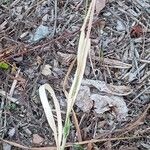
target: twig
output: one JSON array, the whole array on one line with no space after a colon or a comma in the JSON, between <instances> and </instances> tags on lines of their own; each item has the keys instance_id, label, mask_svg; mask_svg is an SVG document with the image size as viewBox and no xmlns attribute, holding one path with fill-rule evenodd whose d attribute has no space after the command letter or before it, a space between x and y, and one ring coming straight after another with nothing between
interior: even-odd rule
<instances>
[{"instance_id":1,"label":"twig","mask_svg":"<svg viewBox=\"0 0 150 150\"><path fill-rule=\"evenodd\" d=\"M9 94L10 97L12 97L14 92L14 90L17 84L17 79L15 79L14 80L11 87ZM19 76L20 70L21 69L19 69L15 77L16 78Z\"/></svg>"},{"instance_id":2,"label":"twig","mask_svg":"<svg viewBox=\"0 0 150 150\"><path fill-rule=\"evenodd\" d=\"M114 141L129 140L143 138L147 138L147 136L135 136L131 137L118 137L120 138L116 137L115 138L111 138L107 139L109 138L99 139L94 139L85 141L73 143L68 143L67 142L66 147L72 147L74 145L82 145L90 143L92 143L105 142L109 140L110 141ZM55 147L38 147L38 148L36 147L30 148L22 145L15 142L10 141L2 139L1 137L0 139L1 141L9 144L19 148L30 150L57 150L57 148Z\"/></svg>"},{"instance_id":3,"label":"twig","mask_svg":"<svg viewBox=\"0 0 150 150\"><path fill-rule=\"evenodd\" d=\"M55 16L54 24L53 33L53 37L55 35L57 23L57 0L55 0L55 13L54 17Z\"/></svg>"},{"instance_id":4,"label":"twig","mask_svg":"<svg viewBox=\"0 0 150 150\"><path fill-rule=\"evenodd\" d=\"M20 103L17 101L19 100L8 95L5 91L1 90L0 91L0 95L4 97L7 97L8 100L17 104Z\"/></svg>"},{"instance_id":5,"label":"twig","mask_svg":"<svg viewBox=\"0 0 150 150\"><path fill-rule=\"evenodd\" d=\"M72 108L73 115L74 121L74 122L77 132L78 141L81 142L82 142L82 138L80 129L78 121L76 114Z\"/></svg>"}]
</instances>

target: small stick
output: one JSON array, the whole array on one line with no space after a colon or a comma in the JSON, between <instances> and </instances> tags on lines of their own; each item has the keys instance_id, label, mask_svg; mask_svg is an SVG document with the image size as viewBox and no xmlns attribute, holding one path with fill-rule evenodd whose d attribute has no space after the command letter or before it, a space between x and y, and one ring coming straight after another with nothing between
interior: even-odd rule
<instances>
[{"instance_id":1,"label":"small stick","mask_svg":"<svg viewBox=\"0 0 150 150\"><path fill-rule=\"evenodd\" d=\"M14 80L11 87L9 94L10 97L12 97L14 92L14 90L17 84L17 79L15 79ZM16 78L19 76L20 70L21 69L19 69L15 77Z\"/></svg>"}]
</instances>

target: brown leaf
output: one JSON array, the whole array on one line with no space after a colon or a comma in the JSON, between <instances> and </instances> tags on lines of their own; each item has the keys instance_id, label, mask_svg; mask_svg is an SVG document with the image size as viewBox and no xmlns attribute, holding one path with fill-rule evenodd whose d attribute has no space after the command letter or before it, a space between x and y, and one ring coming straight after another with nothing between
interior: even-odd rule
<instances>
[{"instance_id":1,"label":"brown leaf","mask_svg":"<svg viewBox=\"0 0 150 150\"><path fill-rule=\"evenodd\" d=\"M106 84L105 82L97 80L92 80L88 79L84 80L83 78L82 83L82 85L87 86L92 86L96 88L97 90L98 88L98 91L107 93L108 94L112 94L118 96L125 96L131 94L132 90L129 86L120 85L120 86L113 85L109 84Z\"/></svg>"},{"instance_id":2,"label":"brown leaf","mask_svg":"<svg viewBox=\"0 0 150 150\"><path fill-rule=\"evenodd\" d=\"M87 150L92 150L93 148L93 144L92 143L88 143L87 148Z\"/></svg>"},{"instance_id":3,"label":"brown leaf","mask_svg":"<svg viewBox=\"0 0 150 150\"><path fill-rule=\"evenodd\" d=\"M89 112L90 110L93 106L93 102L94 101L90 100L90 88L87 86L81 86L78 94L76 100L75 104L84 112Z\"/></svg>"},{"instance_id":4,"label":"brown leaf","mask_svg":"<svg viewBox=\"0 0 150 150\"><path fill-rule=\"evenodd\" d=\"M102 114L106 112L106 111L110 111L110 109L112 113L116 115L118 121L124 120L126 118L128 111L128 109L125 102L124 101L123 97L115 96L111 96L96 94L92 94L90 98L94 101L94 105L95 111L97 114Z\"/></svg>"},{"instance_id":5,"label":"brown leaf","mask_svg":"<svg viewBox=\"0 0 150 150\"><path fill-rule=\"evenodd\" d=\"M59 59L60 62L65 65L70 65L70 63L75 57L75 55L73 54L64 53L60 52L57 52Z\"/></svg>"},{"instance_id":6,"label":"brown leaf","mask_svg":"<svg viewBox=\"0 0 150 150\"><path fill-rule=\"evenodd\" d=\"M96 11L97 16L104 7L105 7L106 1L107 0L96 0L96 9L95 7Z\"/></svg>"},{"instance_id":7,"label":"brown leaf","mask_svg":"<svg viewBox=\"0 0 150 150\"><path fill-rule=\"evenodd\" d=\"M52 72L51 73L51 69L52 67L48 64L46 64L43 69L41 73L42 73L42 75L46 76L50 76Z\"/></svg>"},{"instance_id":8,"label":"brown leaf","mask_svg":"<svg viewBox=\"0 0 150 150\"><path fill-rule=\"evenodd\" d=\"M133 26L130 33L131 38L138 38L142 36L143 34L143 30L141 25L137 24L138 25Z\"/></svg>"},{"instance_id":9,"label":"brown leaf","mask_svg":"<svg viewBox=\"0 0 150 150\"><path fill-rule=\"evenodd\" d=\"M33 134L33 142L34 144L38 144L39 145L43 143L44 139L40 136L37 134Z\"/></svg>"}]
</instances>

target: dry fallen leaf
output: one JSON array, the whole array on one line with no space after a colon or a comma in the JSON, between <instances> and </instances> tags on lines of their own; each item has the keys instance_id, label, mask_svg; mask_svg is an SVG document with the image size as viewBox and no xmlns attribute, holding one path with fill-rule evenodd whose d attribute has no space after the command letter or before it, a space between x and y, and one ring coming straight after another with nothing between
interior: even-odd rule
<instances>
[{"instance_id":1,"label":"dry fallen leaf","mask_svg":"<svg viewBox=\"0 0 150 150\"><path fill-rule=\"evenodd\" d=\"M82 80L82 86L81 86L75 103L83 112L87 112L90 111L94 104L95 111L96 113L101 114L105 113L106 111L110 111L110 113L112 112L117 118L118 121L120 121L126 118L128 113L128 109L125 102L123 96L122 98L123 92L127 93L129 89L125 86L120 86L108 85L104 82L96 80L92 80L86 79L87 80ZM90 92L90 86L92 90L94 86L97 90L96 94L95 95L95 91L91 90Z\"/></svg>"},{"instance_id":2,"label":"dry fallen leaf","mask_svg":"<svg viewBox=\"0 0 150 150\"><path fill-rule=\"evenodd\" d=\"M93 143L88 143L87 148L87 150L92 150L93 148Z\"/></svg>"},{"instance_id":3,"label":"dry fallen leaf","mask_svg":"<svg viewBox=\"0 0 150 150\"><path fill-rule=\"evenodd\" d=\"M97 16L104 7L105 7L106 1L107 0L96 0L96 9L95 7L96 11Z\"/></svg>"},{"instance_id":4,"label":"dry fallen leaf","mask_svg":"<svg viewBox=\"0 0 150 150\"><path fill-rule=\"evenodd\" d=\"M96 56L92 57L93 60L96 60L100 62L105 66L113 68L126 69L128 69L132 67L132 64L128 64L118 60L108 58L104 58L100 59L100 57ZM106 40L106 45L110 42L108 39L108 43Z\"/></svg>"},{"instance_id":5,"label":"dry fallen leaf","mask_svg":"<svg viewBox=\"0 0 150 150\"><path fill-rule=\"evenodd\" d=\"M107 66L113 68L126 69L130 68L133 66L130 64L124 63L118 60L111 59L107 58L104 58L103 61L104 65L109 65Z\"/></svg>"},{"instance_id":6,"label":"dry fallen leaf","mask_svg":"<svg viewBox=\"0 0 150 150\"><path fill-rule=\"evenodd\" d=\"M86 79L83 79L82 81L82 85L78 94L76 104L81 110L85 111L86 109L89 110L93 107L93 105L92 101L94 101L94 106L96 113L101 114L102 114L107 111L109 111L114 112L112 113L116 115L118 121L120 121L126 118L127 117L128 109L125 102L123 97L122 96L130 94L132 90L131 91L130 87L124 86L118 86L107 84L103 81ZM90 92L90 86L92 90L93 88L91 87L95 87L97 89L96 94L91 90ZM89 96L90 94L90 98Z\"/></svg>"},{"instance_id":7,"label":"dry fallen leaf","mask_svg":"<svg viewBox=\"0 0 150 150\"><path fill-rule=\"evenodd\" d=\"M70 54L59 52L57 52L58 55L60 59L59 59L62 64L69 65L71 61L75 58L75 55L74 54Z\"/></svg>"},{"instance_id":8,"label":"dry fallen leaf","mask_svg":"<svg viewBox=\"0 0 150 150\"><path fill-rule=\"evenodd\" d=\"M90 110L93 106L93 102L90 98L90 88L87 86L81 86L76 99L75 103L83 112L87 112L90 111Z\"/></svg>"},{"instance_id":9,"label":"dry fallen leaf","mask_svg":"<svg viewBox=\"0 0 150 150\"><path fill-rule=\"evenodd\" d=\"M42 75L49 76L47 75L51 75L52 71L51 73L51 69L52 67L50 65L46 64L43 69L42 71Z\"/></svg>"},{"instance_id":10,"label":"dry fallen leaf","mask_svg":"<svg viewBox=\"0 0 150 150\"><path fill-rule=\"evenodd\" d=\"M124 31L126 30L124 29L126 29L124 24L123 23L123 22L118 19L117 22L117 26L116 27L117 31L121 31L119 32Z\"/></svg>"},{"instance_id":11,"label":"dry fallen leaf","mask_svg":"<svg viewBox=\"0 0 150 150\"><path fill-rule=\"evenodd\" d=\"M142 26L141 27L138 23L137 25L133 26L130 33L131 38L138 38L142 36L143 35L143 31Z\"/></svg>"},{"instance_id":12,"label":"dry fallen leaf","mask_svg":"<svg viewBox=\"0 0 150 150\"><path fill-rule=\"evenodd\" d=\"M131 88L129 86L125 86L123 85L117 86L109 84L107 84L107 88L111 91L112 94L120 96L125 96L131 94L132 92Z\"/></svg>"},{"instance_id":13,"label":"dry fallen leaf","mask_svg":"<svg viewBox=\"0 0 150 150\"><path fill-rule=\"evenodd\" d=\"M100 92L106 93L119 96L124 96L129 95L132 91L130 87L122 85L123 86L117 86L109 84L106 84L104 81L94 80L87 79L85 80L86 79L82 80L82 85L88 86L92 86L94 87Z\"/></svg>"},{"instance_id":14,"label":"dry fallen leaf","mask_svg":"<svg viewBox=\"0 0 150 150\"><path fill-rule=\"evenodd\" d=\"M41 145L43 143L44 139L40 136L37 134L33 134L33 143L36 144Z\"/></svg>"},{"instance_id":15,"label":"dry fallen leaf","mask_svg":"<svg viewBox=\"0 0 150 150\"><path fill-rule=\"evenodd\" d=\"M16 131L15 128L11 128L8 132L9 137L13 137Z\"/></svg>"},{"instance_id":16,"label":"dry fallen leaf","mask_svg":"<svg viewBox=\"0 0 150 150\"><path fill-rule=\"evenodd\" d=\"M12 146L6 143L3 143L3 150L11 150L12 148Z\"/></svg>"},{"instance_id":17,"label":"dry fallen leaf","mask_svg":"<svg viewBox=\"0 0 150 150\"><path fill-rule=\"evenodd\" d=\"M115 96L110 96L97 94L93 94L92 93L91 98L95 103L94 102L94 106L96 113L101 114L102 114L107 111L112 110L115 115L117 116L117 120L120 121L126 118L128 114L128 109L125 102L124 101L123 97Z\"/></svg>"},{"instance_id":18,"label":"dry fallen leaf","mask_svg":"<svg viewBox=\"0 0 150 150\"><path fill-rule=\"evenodd\" d=\"M40 86L39 90L39 94L42 105L44 109L45 114L50 127L52 130L54 134L54 138L57 146L57 149L59 149L61 144L62 134L63 129L62 122L60 107L59 102L52 87L48 84L44 84ZM54 117L52 111L51 107L49 103L48 98L46 91L50 93L55 107L57 118L57 127L56 125Z\"/></svg>"}]
</instances>

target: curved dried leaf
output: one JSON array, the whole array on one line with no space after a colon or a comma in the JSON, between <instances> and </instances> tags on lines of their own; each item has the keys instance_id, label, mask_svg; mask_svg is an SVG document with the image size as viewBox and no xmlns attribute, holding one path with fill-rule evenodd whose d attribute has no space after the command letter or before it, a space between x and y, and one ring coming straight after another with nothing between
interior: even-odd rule
<instances>
[{"instance_id":1,"label":"curved dried leaf","mask_svg":"<svg viewBox=\"0 0 150 150\"><path fill-rule=\"evenodd\" d=\"M54 133L54 137L58 148L59 147L60 147L62 136L62 121L60 107L59 103L57 99L54 91L49 84L45 84L41 86L40 85L39 92L39 93L42 105L44 109L44 111L46 115L46 117L51 128ZM53 98L54 105L56 110L57 119L58 127L58 133L57 130L57 126L56 126L52 112L52 110L49 104L48 99L46 94L46 90L50 93L52 98Z\"/></svg>"}]
</instances>

